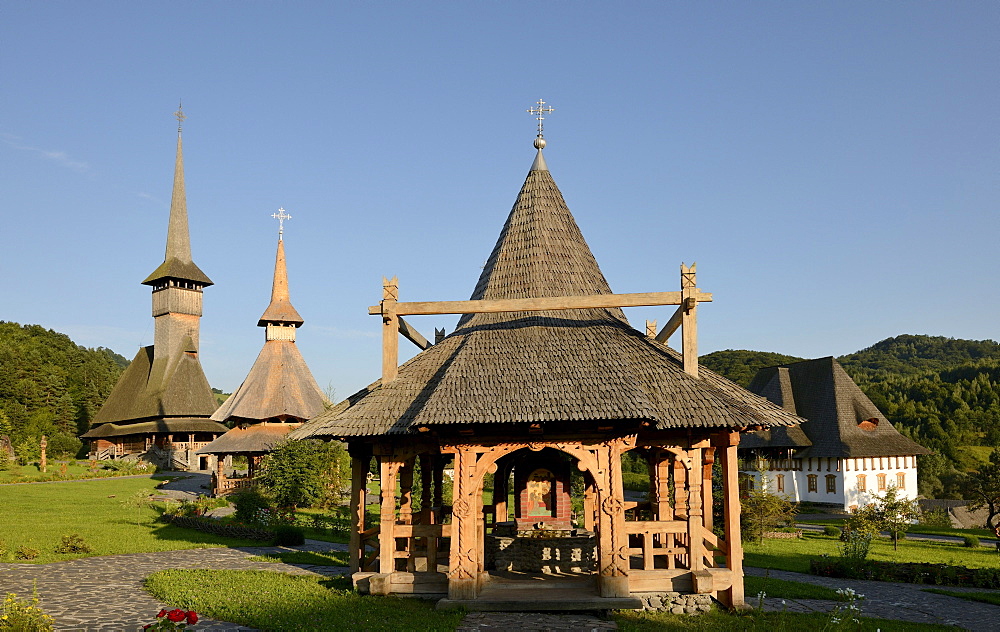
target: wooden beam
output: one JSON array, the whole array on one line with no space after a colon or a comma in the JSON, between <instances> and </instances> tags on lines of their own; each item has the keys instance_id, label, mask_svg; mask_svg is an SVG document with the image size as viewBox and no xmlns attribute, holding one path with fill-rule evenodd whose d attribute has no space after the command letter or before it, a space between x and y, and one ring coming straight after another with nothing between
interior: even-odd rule
<instances>
[{"instance_id":1,"label":"wooden beam","mask_svg":"<svg viewBox=\"0 0 1000 632\"><path fill-rule=\"evenodd\" d=\"M410 326L403 318L397 316L398 326L398 332L415 344L420 350L425 350L434 344L431 343L415 329Z\"/></svg>"},{"instance_id":2,"label":"wooden beam","mask_svg":"<svg viewBox=\"0 0 1000 632\"><path fill-rule=\"evenodd\" d=\"M682 300L681 305L682 337L682 356L683 370L694 377L698 377L697 330L696 312L699 292L695 285L696 279L696 263L687 268L682 262L681 267Z\"/></svg>"},{"instance_id":3,"label":"wooden beam","mask_svg":"<svg viewBox=\"0 0 1000 632\"><path fill-rule=\"evenodd\" d=\"M648 293L636 293L516 299L455 301L425 302L393 302L395 315L425 315L448 314L485 313L597 308L632 307L682 304L682 292L650 292ZM696 288L691 288L688 294L700 302L712 302L712 294L702 292ZM386 300L382 304L369 307L369 315L385 315Z\"/></svg>"},{"instance_id":4,"label":"wooden beam","mask_svg":"<svg viewBox=\"0 0 1000 632\"><path fill-rule=\"evenodd\" d=\"M686 306L681 304L661 330L655 336L655 340L662 343L666 343L671 335L681 326L683 314Z\"/></svg>"},{"instance_id":5,"label":"wooden beam","mask_svg":"<svg viewBox=\"0 0 1000 632\"><path fill-rule=\"evenodd\" d=\"M398 371L398 334L400 326L397 322L398 318L396 310L398 295L398 279L394 276L391 280L383 278L383 299L380 312L383 318L382 355L382 383L387 384L396 378Z\"/></svg>"}]
</instances>

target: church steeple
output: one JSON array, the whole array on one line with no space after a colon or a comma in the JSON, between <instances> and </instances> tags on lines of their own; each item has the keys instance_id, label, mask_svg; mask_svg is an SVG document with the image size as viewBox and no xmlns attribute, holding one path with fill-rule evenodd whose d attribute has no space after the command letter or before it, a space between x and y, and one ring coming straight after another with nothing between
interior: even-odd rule
<instances>
[{"instance_id":1,"label":"church steeple","mask_svg":"<svg viewBox=\"0 0 1000 632\"><path fill-rule=\"evenodd\" d=\"M152 300L152 313L155 323L154 346L157 356L163 358L192 348L196 354L199 344L200 318L202 314L202 289L214 283L192 262L184 179L181 123L186 118L180 107L175 114L178 121L178 134L173 188L164 261L142 283L153 287Z\"/></svg>"},{"instance_id":2,"label":"church steeple","mask_svg":"<svg viewBox=\"0 0 1000 632\"><path fill-rule=\"evenodd\" d=\"M284 244L283 239L283 221L292 217L281 208L273 217L279 220L279 235L272 287L271 302L259 320L258 326L266 328L266 340L295 340L295 329L305 323L290 301Z\"/></svg>"}]
</instances>

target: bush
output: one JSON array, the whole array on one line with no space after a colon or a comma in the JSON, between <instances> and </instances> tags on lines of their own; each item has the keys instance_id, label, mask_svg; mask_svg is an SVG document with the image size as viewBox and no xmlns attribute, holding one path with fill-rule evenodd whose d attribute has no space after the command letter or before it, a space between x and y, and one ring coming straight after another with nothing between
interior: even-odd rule
<instances>
[{"instance_id":1,"label":"bush","mask_svg":"<svg viewBox=\"0 0 1000 632\"><path fill-rule=\"evenodd\" d=\"M69 535L62 535L61 542L54 550L55 553L63 554L86 553L92 553L92 547L86 543L80 535L75 534Z\"/></svg>"},{"instance_id":2,"label":"bush","mask_svg":"<svg viewBox=\"0 0 1000 632\"><path fill-rule=\"evenodd\" d=\"M0 610L0 630L14 630L20 632L39 632L53 630L54 618L44 613L38 605L39 601L37 592L33 590L32 598L20 602L15 594L8 593L3 602L2 610Z\"/></svg>"},{"instance_id":3,"label":"bush","mask_svg":"<svg viewBox=\"0 0 1000 632\"><path fill-rule=\"evenodd\" d=\"M832 537L839 539L842 537L842 530L836 526L830 525L826 525L823 530L824 535Z\"/></svg>"},{"instance_id":4,"label":"bush","mask_svg":"<svg viewBox=\"0 0 1000 632\"><path fill-rule=\"evenodd\" d=\"M264 457L261 473L257 479L260 487L274 499L278 507L287 508L308 507L320 504L338 504L342 499L344 487L350 480L349 456L341 443L334 441L327 443L315 440L286 440L278 444Z\"/></svg>"},{"instance_id":5,"label":"bush","mask_svg":"<svg viewBox=\"0 0 1000 632\"><path fill-rule=\"evenodd\" d=\"M647 492L650 490L650 480L647 472L640 472L624 471L622 474L624 488L632 491Z\"/></svg>"},{"instance_id":6,"label":"bush","mask_svg":"<svg viewBox=\"0 0 1000 632\"><path fill-rule=\"evenodd\" d=\"M239 491L229 496L229 500L235 508L234 519L240 522L248 523L252 523L256 522L262 510L268 510L272 508L273 504L272 500L267 496L261 493L258 489L251 487Z\"/></svg>"},{"instance_id":7,"label":"bush","mask_svg":"<svg viewBox=\"0 0 1000 632\"><path fill-rule=\"evenodd\" d=\"M275 527L275 533L274 546L298 546L305 543L305 539L303 530L297 527L286 525Z\"/></svg>"},{"instance_id":8,"label":"bush","mask_svg":"<svg viewBox=\"0 0 1000 632\"><path fill-rule=\"evenodd\" d=\"M40 553L40 550L24 546L21 546L16 549L15 554L15 558L21 560L32 560L38 557Z\"/></svg>"},{"instance_id":9,"label":"bush","mask_svg":"<svg viewBox=\"0 0 1000 632\"><path fill-rule=\"evenodd\" d=\"M821 576L880 581L935 585L957 586L995 589L1000 587L1000 568L969 568L944 564L922 563L899 563L879 561L865 561L853 564L851 560L825 557L810 560L810 573Z\"/></svg>"},{"instance_id":10,"label":"bush","mask_svg":"<svg viewBox=\"0 0 1000 632\"><path fill-rule=\"evenodd\" d=\"M943 509L935 509L933 510L923 512L920 519L920 524L924 526L939 528L952 528L951 520L947 511Z\"/></svg>"},{"instance_id":11,"label":"bush","mask_svg":"<svg viewBox=\"0 0 1000 632\"><path fill-rule=\"evenodd\" d=\"M963 538L963 546L967 548L978 548L980 545L980 541L978 537L974 535L965 535Z\"/></svg>"}]
</instances>

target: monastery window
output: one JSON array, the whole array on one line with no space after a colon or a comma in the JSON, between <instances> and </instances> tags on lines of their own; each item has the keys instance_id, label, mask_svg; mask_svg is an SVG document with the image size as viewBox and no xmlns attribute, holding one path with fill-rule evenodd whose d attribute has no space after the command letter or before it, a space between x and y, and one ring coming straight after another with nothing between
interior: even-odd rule
<instances>
[{"instance_id":1,"label":"monastery window","mask_svg":"<svg viewBox=\"0 0 1000 632\"><path fill-rule=\"evenodd\" d=\"M830 474L826 476L826 493L837 493L836 475Z\"/></svg>"},{"instance_id":2,"label":"monastery window","mask_svg":"<svg viewBox=\"0 0 1000 632\"><path fill-rule=\"evenodd\" d=\"M818 492L818 476L814 474L810 474L808 477L808 492Z\"/></svg>"},{"instance_id":3,"label":"monastery window","mask_svg":"<svg viewBox=\"0 0 1000 632\"><path fill-rule=\"evenodd\" d=\"M857 476L857 490L860 492L865 492L867 488L866 487L866 475L862 474Z\"/></svg>"},{"instance_id":4,"label":"monastery window","mask_svg":"<svg viewBox=\"0 0 1000 632\"><path fill-rule=\"evenodd\" d=\"M874 431L877 427L880 421L876 418L869 419L863 420L858 423L859 428L863 430L870 431Z\"/></svg>"},{"instance_id":5,"label":"monastery window","mask_svg":"<svg viewBox=\"0 0 1000 632\"><path fill-rule=\"evenodd\" d=\"M886 491L886 474L881 473L877 475L877 487L878 491Z\"/></svg>"},{"instance_id":6,"label":"monastery window","mask_svg":"<svg viewBox=\"0 0 1000 632\"><path fill-rule=\"evenodd\" d=\"M896 475L896 487L901 490L905 489L905 473L899 471Z\"/></svg>"},{"instance_id":7,"label":"monastery window","mask_svg":"<svg viewBox=\"0 0 1000 632\"><path fill-rule=\"evenodd\" d=\"M777 480L777 492L785 492L785 487L784 483L785 481L785 477L782 473L776 476Z\"/></svg>"}]
</instances>

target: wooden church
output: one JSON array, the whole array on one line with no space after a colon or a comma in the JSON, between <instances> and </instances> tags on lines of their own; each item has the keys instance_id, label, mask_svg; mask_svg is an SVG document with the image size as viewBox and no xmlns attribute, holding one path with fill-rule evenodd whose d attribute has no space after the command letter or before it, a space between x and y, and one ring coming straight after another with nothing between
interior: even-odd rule
<instances>
[{"instance_id":1,"label":"wooden church","mask_svg":"<svg viewBox=\"0 0 1000 632\"><path fill-rule=\"evenodd\" d=\"M174 178L164 261L141 283L152 287L152 313L155 325L154 344L140 349L93 420L91 429L80 437L90 445L90 459L107 459L139 455L165 469L184 470L206 469L214 465L210 456L197 456L197 451L227 431L226 427L210 418L218 405L199 360L199 336L203 289L214 284L192 260L184 180L181 123L185 117L178 109L178 132Z\"/></svg>"},{"instance_id":2,"label":"wooden church","mask_svg":"<svg viewBox=\"0 0 1000 632\"><path fill-rule=\"evenodd\" d=\"M714 597L735 608L744 602L739 520L737 446L743 429L793 426L802 419L697 365L696 316L698 304L712 299L696 285L695 268L681 267L680 291L613 294L547 167L543 155L542 114L552 111L539 101L535 159L469 301L400 302L396 279L384 283L382 302L368 310L383 321L383 378L291 433L291 437L345 440L352 458L350 563L356 585L375 594L419 594L444 597L440 605L461 605L474 610L506 609L545 610L635 608L656 600ZM621 308L652 305L678 306L663 331L650 335L630 327ZM459 314L456 331L432 345L403 318L423 314ZM647 462L651 486L642 497L625 496L621 457L629 451ZM379 476L381 508L378 524L370 526L365 519L366 477L374 459ZM397 358L399 333L425 349L400 367ZM682 333L681 353L664 344L678 327ZM722 471L722 489L714 489L711 475L717 461ZM570 592L537 590L553 583L563 581ZM551 561L540 570L532 563L532 555Z\"/></svg>"},{"instance_id":3,"label":"wooden church","mask_svg":"<svg viewBox=\"0 0 1000 632\"><path fill-rule=\"evenodd\" d=\"M243 383L212 415L212 420L232 426L228 432L198 451L200 455L212 455L217 458L212 480L212 494L223 495L253 484L263 457L293 429L325 410L327 401L296 345L296 332L305 322L290 301L282 223L291 217L282 208L274 216L280 223L270 304L258 321L258 326L265 328L265 344ZM226 466L236 454L247 459L247 472L237 477Z\"/></svg>"}]
</instances>

